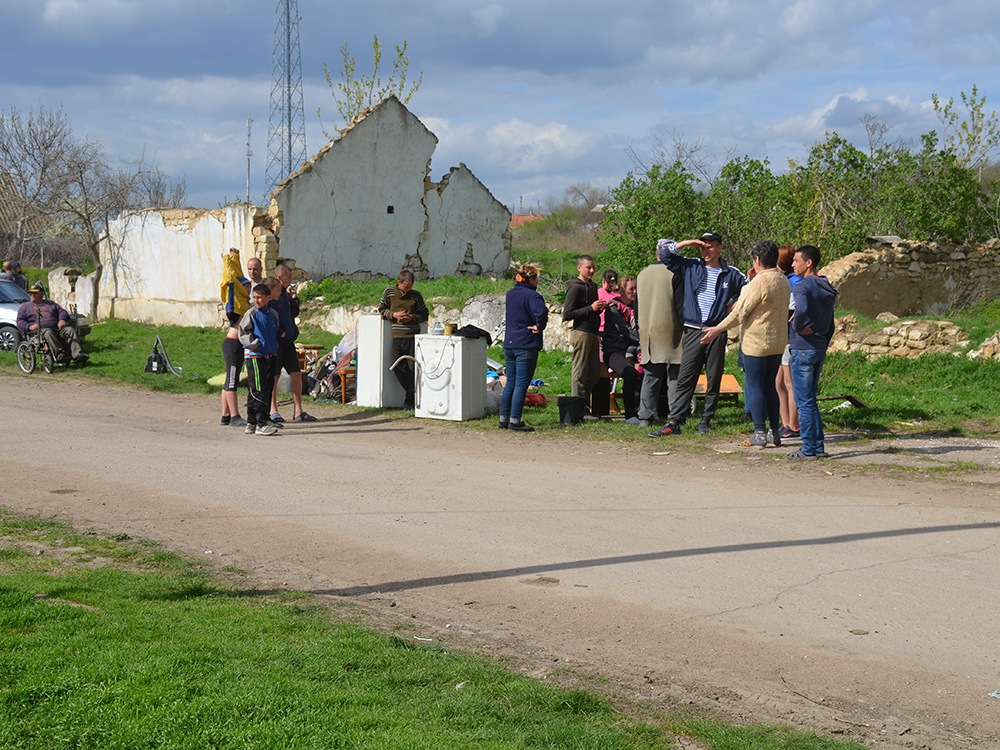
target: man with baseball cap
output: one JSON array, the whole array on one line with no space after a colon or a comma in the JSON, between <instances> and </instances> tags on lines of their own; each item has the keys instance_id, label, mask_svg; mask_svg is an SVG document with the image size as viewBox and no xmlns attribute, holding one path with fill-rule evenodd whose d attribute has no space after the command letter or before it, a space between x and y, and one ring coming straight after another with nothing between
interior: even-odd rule
<instances>
[{"instance_id":1,"label":"man with baseball cap","mask_svg":"<svg viewBox=\"0 0 1000 750\"><path fill-rule=\"evenodd\" d=\"M737 268L728 265L722 258L722 236L714 232L705 232L700 238L681 241L662 239L657 243L658 258L674 273L682 276L684 287L682 314L682 355L675 394L670 399L670 413L668 421L662 428L649 433L650 437L677 435L690 412L690 404L701 370L705 368L707 384L703 410L698 432L707 433L716 412L724 367L727 338L724 333L708 344L701 343L703 329L717 324L725 317L747 280ZM701 257L691 258L679 254L684 247L698 248Z\"/></svg>"},{"instance_id":2,"label":"man with baseball cap","mask_svg":"<svg viewBox=\"0 0 1000 750\"><path fill-rule=\"evenodd\" d=\"M11 262L13 281L24 290L27 291L28 285L28 278L21 270L21 263L15 260Z\"/></svg>"},{"instance_id":3,"label":"man with baseball cap","mask_svg":"<svg viewBox=\"0 0 1000 750\"><path fill-rule=\"evenodd\" d=\"M71 357L78 366L84 365L89 358L83 351L79 335L68 312L52 300L45 299L45 288L37 282L27 289L31 301L23 303L18 310L17 326L23 336L40 329L42 339L49 347L58 363L65 363Z\"/></svg>"}]
</instances>

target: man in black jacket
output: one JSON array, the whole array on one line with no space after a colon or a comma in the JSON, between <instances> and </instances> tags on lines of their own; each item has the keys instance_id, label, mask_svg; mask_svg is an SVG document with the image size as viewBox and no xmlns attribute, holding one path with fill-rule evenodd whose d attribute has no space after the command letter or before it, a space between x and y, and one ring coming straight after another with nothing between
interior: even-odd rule
<instances>
[{"instance_id":1,"label":"man in black jacket","mask_svg":"<svg viewBox=\"0 0 1000 750\"><path fill-rule=\"evenodd\" d=\"M563 310L563 321L572 322L572 331L570 337L573 352L572 365L572 395L587 398L600 379L600 345L599 332L601 319L600 315L606 305L603 300L599 300L597 286L592 280L596 270L594 258L588 255L581 255L578 259L578 278L569 280Z\"/></svg>"}]
</instances>

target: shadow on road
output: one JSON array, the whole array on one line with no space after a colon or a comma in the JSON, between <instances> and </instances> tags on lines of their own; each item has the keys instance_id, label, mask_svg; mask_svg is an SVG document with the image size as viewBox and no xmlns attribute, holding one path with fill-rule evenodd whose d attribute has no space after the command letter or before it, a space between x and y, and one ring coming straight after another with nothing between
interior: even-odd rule
<instances>
[{"instance_id":1,"label":"shadow on road","mask_svg":"<svg viewBox=\"0 0 1000 750\"><path fill-rule=\"evenodd\" d=\"M918 527L834 535L833 536L694 548L571 561L484 571L476 571L442 576L418 578L345 588L310 591L315 594L345 597L353 597L381 593L388 593L460 583L466 583L567 570L656 561L707 555L718 555L762 550L843 544L854 542L929 534L1000 529L1000 521L979 523Z\"/></svg>"}]
</instances>

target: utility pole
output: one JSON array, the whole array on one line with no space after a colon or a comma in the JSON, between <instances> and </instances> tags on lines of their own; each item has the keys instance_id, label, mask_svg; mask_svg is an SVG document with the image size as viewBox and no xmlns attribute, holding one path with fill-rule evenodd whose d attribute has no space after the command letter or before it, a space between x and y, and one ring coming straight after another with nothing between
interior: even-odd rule
<instances>
[{"instance_id":1,"label":"utility pole","mask_svg":"<svg viewBox=\"0 0 1000 750\"><path fill-rule=\"evenodd\" d=\"M253 154L251 146L251 130L253 122L252 118L247 118L247 148L246 152L247 162L246 191L246 202L249 206L251 202L250 196L251 178L251 158Z\"/></svg>"},{"instance_id":2,"label":"utility pole","mask_svg":"<svg viewBox=\"0 0 1000 750\"><path fill-rule=\"evenodd\" d=\"M270 96L268 143L268 160L266 170L266 189L269 194L279 182L298 169L306 157L303 93L297 0L278 0L272 59L272 84Z\"/></svg>"}]
</instances>

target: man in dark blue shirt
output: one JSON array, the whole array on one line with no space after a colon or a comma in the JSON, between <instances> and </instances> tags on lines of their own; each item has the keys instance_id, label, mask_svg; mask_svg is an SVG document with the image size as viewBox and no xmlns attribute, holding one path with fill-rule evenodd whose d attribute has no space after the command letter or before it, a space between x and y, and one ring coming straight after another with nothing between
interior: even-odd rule
<instances>
[{"instance_id":1,"label":"man in dark blue shirt","mask_svg":"<svg viewBox=\"0 0 1000 750\"><path fill-rule=\"evenodd\" d=\"M799 412L800 433L802 441L801 449L788 455L791 459L804 459L826 458L822 420L817 403L818 385L828 346L834 331L834 307L838 292L825 277L816 273L820 263L820 250L813 245L804 245L796 251L792 264L793 271L802 278L793 289L795 308L789 339L791 362L790 368L796 406Z\"/></svg>"},{"instance_id":2,"label":"man in dark blue shirt","mask_svg":"<svg viewBox=\"0 0 1000 750\"><path fill-rule=\"evenodd\" d=\"M743 274L722 259L722 236L713 232L707 232L699 238L677 242L661 239L657 246L659 259L674 273L682 276L684 289L682 313L682 357L676 390L670 401L670 415L667 423L660 429L649 433L650 437L677 435L690 412L690 404L701 370L705 368L707 384L703 410L697 432L707 433L716 412L724 367L727 337L723 334L708 344L701 344L702 329L717 325L726 315L747 281ZM687 246L700 249L701 258L688 258L678 252Z\"/></svg>"}]
</instances>

